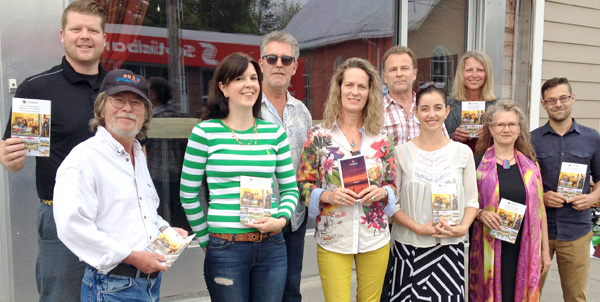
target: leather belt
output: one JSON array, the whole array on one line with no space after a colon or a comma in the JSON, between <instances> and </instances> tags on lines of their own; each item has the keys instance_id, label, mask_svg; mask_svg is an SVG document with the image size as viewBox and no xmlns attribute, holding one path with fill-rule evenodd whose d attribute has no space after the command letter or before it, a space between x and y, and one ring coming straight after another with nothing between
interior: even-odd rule
<instances>
[{"instance_id":1,"label":"leather belt","mask_svg":"<svg viewBox=\"0 0 600 302\"><path fill-rule=\"evenodd\" d=\"M238 234L228 233L210 233L210 236L217 238L222 239L229 241L244 242L260 242L265 239L272 237L280 233L282 231L275 231L277 232L264 233L258 232L242 233Z\"/></svg>"},{"instance_id":2,"label":"leather belt","mask_svg":"<svg viewBox=\"0 0 600 302\"><path fill-rule=\"evenodd\" d=\"M52 206L53 202L53 200L43 199L41 199L42 202L50 206Z\"/></svg>"},{"instance_id":3,"label":"leather belt","mask_svg":"<svg viewBox=\"0 0 600 302\"><path fill-rule=\"evenodd\" d=\"M120 264L114 268L110 271L107 273L110 274L122 276L134 278L139 278L154 279L158 277L160 272L159 271L149 274L144 273L136 268L132 266L128 266L123 264Z\"/></svg>"}]
</instances>

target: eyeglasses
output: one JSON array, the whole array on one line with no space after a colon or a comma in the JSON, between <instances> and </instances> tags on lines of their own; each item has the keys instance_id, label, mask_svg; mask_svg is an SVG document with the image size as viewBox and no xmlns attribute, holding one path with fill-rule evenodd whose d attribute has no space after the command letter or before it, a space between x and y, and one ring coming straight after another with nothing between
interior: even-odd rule
<instances>
[{"instance_id":1,"label":"eyeglasses","mask_svg":"<svg viewBox=\"0 0 600 302\"><path fill-rule=\"evenodd\" d=\"M143 108L144 106L144 101L139 99L132 99L126 100L122 98L111 98L113 97L109 98L108 99L114 107L118 109L122 109L125 105L128 101L129 102L133 110L139 110Z\"/></svg>"},{"instance_id":2,"label":"eyeglasses","mask_svg":"<svg viewBox=\"0 0 600 302\"><path fill-rule=\"evenodd\" d=\"M295 61L294 57L285 55L281 56L273 55L267 55L263 56L263 59L266 59L266 62L271 65L275 65L277 62L278 58L281 58L281 61L284 66L289 66Z\"/></svg>"},{"instance_id":3,"label":"eyeglasses","mask_svg":"<svg viewBox=\"0 0 600 302\"><path fill-rule=\"evenodd\" d=\"M511 130L515 129L521 125L518 123L494 123L491 125L497 128L502 129L503 129L508 126Z\"/></svg>"},{"instance_id":4,"label":"eyeglasses","mask_svg":"<svg viewBox=\"0 0 600 302\"><path fill-rule=\"evenodd\" d=\"M432 86L435 88L440 89L445 89L446 84L443 82L426 82L419 85L419 89L426 89Z\"/></svg>"},{"instance_id":5,"label":"eyeglasses","mask_svg":"<svg viewBox=\"0 0 600 302\"><path fill-rule=\"evenodd\" d=\"M554 105L559 101L563 104L569 102L572 97L571 95L564 95L556 99L551 99L543 100L543 103L547 105Z\"/></svg>"}]
</instances>

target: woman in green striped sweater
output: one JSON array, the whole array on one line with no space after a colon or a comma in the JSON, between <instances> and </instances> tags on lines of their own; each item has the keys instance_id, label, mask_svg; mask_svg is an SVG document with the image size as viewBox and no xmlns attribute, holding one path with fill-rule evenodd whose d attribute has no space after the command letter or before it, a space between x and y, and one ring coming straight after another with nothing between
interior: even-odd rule
<instances>
[{"instance_id":1,"label":"woman in green striped sweater","mask_svg":"<svg viewBox=\"0 0 600 302\"><path fill-rule=\"evenodd\" d=\"M195 126L190 136L184 159L181 181L181 201L189 222L205 252L204 275L212 301L281 301L285 283L287 264L284 240L281 230L287 223L297 204L298 192L286 132L280 126L259 120L260 104L257 100L261 95L262 74L258 63L246 54L234 53L225 58L218 66L212 79L207 106L200 123ZM206 216L198 199L198 193L203 177L207 177L210 199ZM279 205L271 198L273 174L277 179L280 192L280 201Z\"/></svg>"}]
</instances>

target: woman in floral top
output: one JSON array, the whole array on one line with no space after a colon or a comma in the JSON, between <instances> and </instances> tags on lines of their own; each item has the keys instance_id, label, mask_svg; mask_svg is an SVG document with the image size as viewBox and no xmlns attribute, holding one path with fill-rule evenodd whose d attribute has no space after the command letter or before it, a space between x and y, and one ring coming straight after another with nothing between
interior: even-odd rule
<instances>
[{"instance_id":1,"label":"woman in floral top","mask_svg":"<svg viewBox=\"0 0 600 302\"><path fill-rule=\"evenodd\" d=\"M350 301L350 289L352 265L356 263L357 287L357 301L379 301L389 256L390 234L388 228L388 216L393 215L395 196L395 164L394 145L382 128L383 112L381 86L378 73L368 61L352 57L342 64L331 79L329 95L325 107L323 123L312 128L309 132L303 150L298 183L309 210L309 217L317 217L316 236L318 247L317 255L321 280L326 301ZM352 186L344 188L340 168L340 160L354 158L361 164L363 157L366 168L362 170L369 182L359 189L352 190ZM346 185L352 181L346 172Z\"/></svg>"}]
</instances>

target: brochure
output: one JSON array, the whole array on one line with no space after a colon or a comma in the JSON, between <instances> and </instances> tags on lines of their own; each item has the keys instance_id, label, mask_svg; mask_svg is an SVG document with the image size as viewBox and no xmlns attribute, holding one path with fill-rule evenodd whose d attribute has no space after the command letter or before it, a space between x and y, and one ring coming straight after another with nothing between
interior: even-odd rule
<instances>
[{"instance_id":1,"label":"brochure","mask_svg":"<svg viewBox=\"0 0 600 302\"><path fill-rule=\"evenodd\" d=\"M523 222L525 211L527 206L522 204L518 203L502 198L498 209L497 214L501 217L502 221L502 225L500 226L500 230L491 230L490 235L491 236L504 241L509 242L514 244L518 235L521 226Z\"/></svg>"},{"instance_id":2,"label":"brochure","mask_svg":"<svg viewBox=\"0 0 600 302\"><path fill-rule=\"evenodd\" d=\"M32 156L49 157L50 153L50 129L51 107L51 101L45 100L18 98L13 98L12 104L11 127L11 137L17 137L21 139L25 146L26 156Z\"/></svg>"},{"instance_id":3,"label":"brochure","mask_svg":"<svg viewBox=\"0 0 600 302\"><path fill-rule=\"evenodd\" d=\"M477 137L477 133L483 124L483 118L485 111L485 101L476 101L474 102L462 102L461 127L469 132L471 138Z\"/></svg>"},{"instance_id":4,"label":"brochure","mask_svg":"<svg viewBox=\"0 0 600 302\"><path fill-rule=\"evenodd\" d=\"M240 176L240 223L252 223L256 220L265 217L271 217L272 199L272 178L262 178L258 177Z\"/></svg>"},{"instance_id":5,"label":"brochure","mask_svg":"<svg viewBox=\"0 0 600 302\"><path fill-rule=\"evenodd\" d=\"M460 220L457 199L457 194L456 185L451 183L450 184L442 183L435 183L431 185L432 197L433 221L434 225L438 224L440 218L442 218L450 225L456 225L460 224Z\"/></svg>"},{"instance_id":6,"label":"brochure","mask_svg":"<svg viewBox=\"0 0 600 302\"><path fill-rule=\"evenodd\" d=\"M569 198L581 195L585 181L586 174L587 170L587 164L580 164L574 163L564 162L561 164L561 168L559 176L557 192L568 198Z\"/></svg>"},{"instance_id":7,"label":"brochure","mask_svg":"<svg viewBox=\"0 0 600 302\"><path fill-rule=\"evenodd\" d=\"M339 160L339 168L342 187L353 191L358 194L359 193L370 185L367 171L365 159L363 155L359 155Z\"/></svg>"},{"instance_id":8,"label":"brochure","mask_svg":"<svg viewBox=\"0 0 600 302\"><path fill-rule=\"evenodd\" d=\"M146 250L157 254L162 255L167 259L163 264L168 267L171 267L176 260L183 251L189 244L195 236L195 234L190 235L186 238L184 238L171 227L168 227L162 231L160 235L149 244L146 248Z\"/></svg>"}]
</instances>

